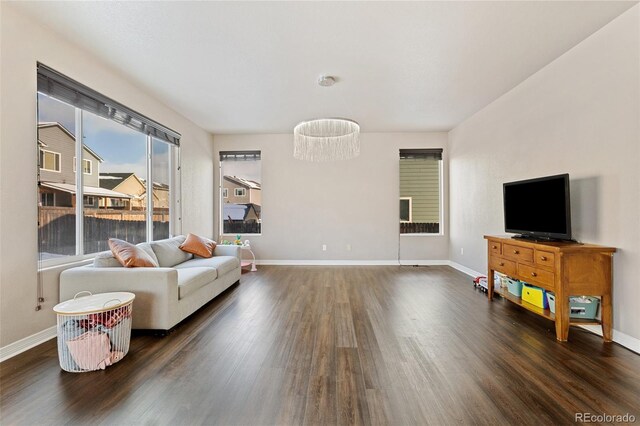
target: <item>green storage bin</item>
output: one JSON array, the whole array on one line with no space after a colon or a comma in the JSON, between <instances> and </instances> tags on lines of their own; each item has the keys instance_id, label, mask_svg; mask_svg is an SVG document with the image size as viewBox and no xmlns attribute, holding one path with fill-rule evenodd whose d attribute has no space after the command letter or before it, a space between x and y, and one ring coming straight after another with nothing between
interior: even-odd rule
<instances>
[{"instance_id":1,"label":"green storage bin","mask_svg":"<svg viewBox=\"0 0 640 426\"><path fill-rule=\"evenodd\" d=\"M597 315L600 302L598 298L589 296L577 297L573 296L569 298L570 308L570 318L585 319L595 319ZM556 305L556 299L554 293L547 292L547 298L550 311L555 315ZM583 302L577 301L582 298L589 300L591 302Z\"/></svg>"},{"instance_id":2,"label":"green storage bin","mask_svg":"<svg viewBox=\"0 0 640 426\"><path fill-rule=\"evenodd\" d=\"M569 298L570 306L570 318L585 319L594 319L596 318L600 301L598 298L590 296L583 296L577 297L573 296Z\"/></svg>"}]
</instances>

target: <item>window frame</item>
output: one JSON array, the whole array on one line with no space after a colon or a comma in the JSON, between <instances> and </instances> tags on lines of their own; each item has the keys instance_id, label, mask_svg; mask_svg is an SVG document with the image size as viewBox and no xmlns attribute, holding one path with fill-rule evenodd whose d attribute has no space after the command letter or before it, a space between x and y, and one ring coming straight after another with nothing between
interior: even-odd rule
<instances>
[{"instance_id":1,"label":"window frame","mask_svg":"<svg viewBox=\"0 0 640 426\"><path fill-rule=\"evenodd\" d=\"M83 195L83 207L88 207L95 208L93 207L96 203L96 199L95 196L91 195ZM90 200L91 202L89 203L86 201L84 200Z\"/></svg>"},{"instance_id":2,"label":"window frame","mask_svg":"<svg viewBox=\"0 0 640 426\"><path fill-rule=\"evenodd\" d=\"M84 214L86 208L92 208L95 204L95 196L85 196L93 198L94 204L86 206L84 202L85 197L83 189L85 184L83 175L91 175L92 173L84 173L79 174L75 173L78 166L78 150L83 154L84 148L76 138L74 142L75 153L73 167L76 178L73 182L76 186L76 200L83 199L82 203L76 202L76 253L48 259L38 260L38 271L43 271L51 268L74 264L94 258L100 252L84 253L84 232L78 233L79 228L83 230ZM169 212L169 237L181 232L181 191L180 182L181 176L180 145L173 144L148 134L146 134L147 146L149 147L154 139L169 144L169 188L170 193ZM147 209L145 219L147 227L152 229L146 233L146 242L153 242L153 209ZM62 173L62 157L60 153L38 147L39 151L57 155L59 171L39 168L44 171ZM78 117L82 117L84 110L78 107L71 106L76 111L76 134L82 134L82 123L78 125ZM152 151L148 147L147 160L148 178L152 175L153 155ZM36 97L41 94L60 102L66 103L55 97L36 90ZM91 172L93 168L92 160L82 158L83 170L85 162L89 162ZM39 153L38 162L44 163L43 158ZM44 206L39 198L38 208ZM38 246L38 256L40 256L40 246ZM56 197L54 193L54 205Z\"/></svg>"},{"instance_id":3,"label":"window frame","mask_svg":"<svg viewBox=\"0 0 640 426\"><path fill-rule=\"evenodd\" d=\"M409 219L407 220L402 220L402 218L400 218L400 223L411 223L412 221L412 198L414 197L399 197L399 200L402 201L407 200L409 203L408 209L409 215Z\"/></svg>"},{"instance_id":4,"label":"window frame","mask_svg":"<svg viewBox=\"0 0 640 426\"><path fill-rule=\"evenodd\" d=\"M61 159L61 153L41 148L39 148L40 150L40 154L41 154L39 159L41 164L40 165L40 170L43 170L48 172L61 173L62 168ZM57 157L57 160L58 170L45 168L45 153L53 154L53 155Z\"/></svg>"},{"instance_id":5,"label":"window frame","mask_svg":"<svg viewBox=\"0 0 640 426\"><path fill-rule=\"evenodd\" d=\"M234 188L234 196L239 198L243 198L247 197L247 189L245 188ZM242 195L239 194L239 191L242 191Z\"/></svg>"},{"instance_id":6,"label":"window frame","mask_svg":"<svg viewBox=\"0 0 640 426\"><path fill-rule=\"evenodd\" d=\"M55 193L51 192L42 192L40 195L40 207L55 207ZM52 204L44 203L43 200L45 198L49 198L50 195L51 201Z\"/></svg>"},{"instance_id":7,"label":"window frame","mask_svg":"<svg viewBox=\"0 0 640 426\"><path fill-rule=\"evenodd\" d=\"M87 159L83 159L83 174L87 175L91 175L92 173L92 160ZM75 155L73 158L73 172L75 173L77 170L77 165L76 167L77 162L77 158ZM86 161L88 165L89 163L89 172L86 172L84 168L85 164Z\"/></svg>"},{"instance_id":8,"label":"window frame","mask_svg":"<svg viewBox=\"0 0 640 426\"><path fill-rule=\"evenodd\" d=\"M219 151L218 154L219 158L218 165L219 170L218 175L218 202L218 234L222 240L225 237L234 237L238 234L232 233L224 232L224 218L223 213L225 204L224 191L228 189L223 187L225 180L223 166L224 162L229 160L222 158L228 155L233 156L234 159L241 158L247 161L260 161L260 169L262 166L262 150L235 150L233 151ZM262 213L257 221L260 225L260 233L243 233L242 235L251 237L262 236L263 230ZM234 204L245 204L242 202L230 202ZM248 191L244 197L250 197ZM247 191L247 188L233 188L236 189L243 189Z\"/></svg>"},{"instance_id":9,"label":"window frame","mask_svg":"<svg viewBox=\"0 0 640 426\"><path fill-rule=\"evenodd\" d=\"M438 237L445 236L445 211L444 188L444 165L445 157L443 152L442 158L438 160L438 175L439 183L438 187L439 207L439 233L399 233L400 237Z\"/></svg>"},{"instance_id":10,"label":"window frame","mask_svg":"<svg viewBox=\"0 0 640 426\"><path fill-rule=\"evenodd\" d=\"M229 198L228 195L228 188L223 188L223 197L224 199L228 199Z\"/></svg>"}]
</instances>

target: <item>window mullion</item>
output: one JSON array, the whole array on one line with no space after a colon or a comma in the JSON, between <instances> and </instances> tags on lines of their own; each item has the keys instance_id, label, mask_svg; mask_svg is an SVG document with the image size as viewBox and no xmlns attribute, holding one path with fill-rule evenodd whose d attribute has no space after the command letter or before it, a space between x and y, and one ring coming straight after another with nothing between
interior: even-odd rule
<instances>
[{"instance_id":1,"label":"window mullion","mask_svg":"<svg viewBox=\"0 0 640 426\"><path fill-rule=\"evenodd\" d=\"M151 135L147 135L147 162L146 166L147 170L146 183L146 208L147 212L146 217L147 241L153 241L153 188L152 157L153 153L152 144L152 139Z\"/></svg>"},{"instance_id":2,"label":"window mullion","mask_svg":"<svg viewBox=\"0 0 640 426\"><path fill-rule=\"evenodd\" d=\"M76 203L75 207L76 217L76 255L80 255L84 254L84 208L83 173L77 171L82 171L83 147L83 120L82 109L78 108L75 108L75 136L76 141L75 146L75 151L76 155L75 162L76 170L75 174L76 196Z\"/></svg>"}]
</instances>

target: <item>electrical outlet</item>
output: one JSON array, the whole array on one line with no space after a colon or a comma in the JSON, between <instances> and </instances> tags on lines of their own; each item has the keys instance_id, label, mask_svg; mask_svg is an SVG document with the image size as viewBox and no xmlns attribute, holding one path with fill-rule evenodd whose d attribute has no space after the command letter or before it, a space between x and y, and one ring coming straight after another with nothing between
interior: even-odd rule
<instances>
[{"instance_id":1,"label":"electrical outlet","mask_svg":"<svg viewBox=\"0 0 640 426\"><path fill-rule=\"evenodd\" d=\"M460 248L460 254L463 255L464 255L464 248Z\"/></svg>"},{"instance_id":2,"label":"electrical outlet","mask_svg":"<svg viewBox=\"0 0 640 426\"><path fill-rule=\"evenodd\" d=\"M346 246L346 250L349 251L351 251L351 244L347 244Z\"/></svg>"},{"instance_id":3,"label":"electrical outlet","mask_svg":"<svg viewBox=\"0 0 640 426\"><path fill-rule=\"evenodd\" d=\"M327 250L327 246L328 245L324 244L322 246L322 251L326 251Z\"/></svg>"}]
</instances>

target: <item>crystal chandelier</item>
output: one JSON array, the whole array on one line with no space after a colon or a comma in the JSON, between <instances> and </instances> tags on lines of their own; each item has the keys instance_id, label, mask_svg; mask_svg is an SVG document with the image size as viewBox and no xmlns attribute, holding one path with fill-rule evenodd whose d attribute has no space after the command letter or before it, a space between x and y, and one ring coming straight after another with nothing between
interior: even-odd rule
<instances>
[{"instance_id":1,"label":"crystal chandelier","mask_svg":"<svg viewBox=\"0 0 640 426\"><path fill-rule=\"evenodd\" d=\"M302 160L319 162L351 159L358 156L360 152L360 144L359 137L360 127L357 122L342 118L322 118L299 123L294 129L294 158Z\"/></svg>"}]
</instances>

